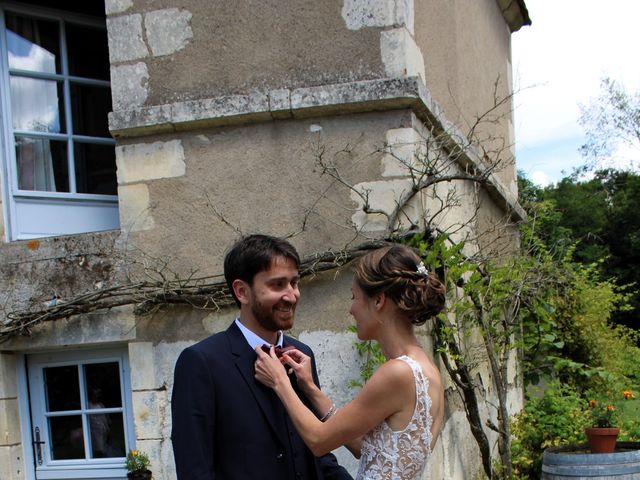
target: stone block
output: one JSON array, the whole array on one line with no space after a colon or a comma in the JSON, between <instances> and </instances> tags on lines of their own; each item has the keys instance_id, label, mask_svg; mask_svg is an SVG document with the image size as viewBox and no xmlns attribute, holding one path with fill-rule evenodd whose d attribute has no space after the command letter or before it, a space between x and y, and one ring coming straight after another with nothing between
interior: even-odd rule
<instances>
[{"instance_id":1,"label":"stone block","mask_svg":"<svg viewBox=\"0 0 640 480\"><path fill-rule=\"evenodd\" d=\"M234 95L200 100L196 101L180 102L172 105L171 116L172 123L207 121L250 114L261 114L264 116L268 115L268 97L263 93L255 92L248 95Z\"/></svg>"},{"instance_id":2,"label":"stone block","mask_svg":"<svg viewBox=\"0 0 640 480\"><path fill-rule=\"evenodd\" d=\"M365 213L362 209L364 202L363 196L368 198L369 207L373 210L384 212L388 215L392 214L397 204L401 203L401 199L411 191L413 185L411 180L399 179L368 182L363 182L354 186L361 195L353 191L350 194L352 200L357 203L356 213L352 216L352 221L356 226L364 231L371 232L376 232L385 231L388 225L388 217L381 213ZM415 213L409 204L404 210L404 214L415 221Z\"/></svg>"},{"instance_id":3,"label":"stone block","mask_svg":"<svg viewBox=\"0 0 640 480\"><path fill-rule=\"evenodd\" d=\"M105 0L105 13L108 15L112 15L124 12L133 6L133 0Z\"/></svg>"},{"instance_id":4,"label":"stone block","mask_svg":"<svg viewBox=\"0 0 640 480\"><path fill-rule=\"evenodd\" d=\"M148 144L143 143L116 147L116 157L119 185L149 180L184 176L186 168L184 160L185 156L181 140L173 140L168 142L156 142Z\"/></svg>"},{"instance_id":5,"label":"stone block","mask_svg":"<svg viewBox=\"0 0 640 480\"><path fill-rule=\"evenodd\" d=\"M423 55L415 41L408 30L404 28L397 28L397 29L382 31L380 39L380 44L382 60L385 67L385 72L388 77L412 77L417 76L421 78L423 82L426 82L425 66Z\"/></svg>"},{"instance_id":6,"label":"stone block","mask_svg":"<svg viewBox=\"0 0 640 480\"><path fill-rule=\"evenodd\" d=\"M136 441L136 449L144 452L148 455L150 462L149 468L153 473L153 478L158 480L162 479L171 478L164 475L163 465L161 453L163 441L156 439L142 439L138 438Z\"/></svg>"},{"instance_id":7,"label":"stone block","mask_svg":"<svg viewBox=\"0 0 640 480\"><path fill-rule=\"evenodd\" d=\"M387 149L382 159L382 174L384 177L401 176L409 176L411 168L420 168L417 164L417 158L423 142L416 131L412 128L400 128L387 131L386 138Z\"/></svg>"},{"instance_id":8,"label":"stone block","mask_svg":"<svg viewBox=\"0 0 640 480\"><path fill-rule=\"evenodd\" d=\"M168 411L167 395L165 390L160 391L137 391L132 392L133 411L136 431L136 438L141 439L156 439L162 437L163 423L165 416Z\"/></svg>"},{"instance_id":9,"label":"stone block","mask_svg":"<svg viewBox=\"0 0 640 480\"><path fill-rule=\"evenodd\" d=\"M141 390L148 390L157 388L154 353L154 348L152 342L132 342L128 344L131 385L132 391Z\"/></svg>"},{"instance_id":10,"label":"stone block","mask_svg":"<svg viewBox=\"0 0 640 480\"><path fill-rule=\"evenodd\" d=\"M118 192L120 211L121 230L124 232L131 232L147 230L153 229L155 224L151 212L151 208L148 187L144 184L119 186Z\"/></svg>"},{"instance_id":11,"label":"stone block","mask_svg":"<svg viewBox=\"0 0 640 480\"><path fill-rule=\"evenodd\" d=\"M18 405L17 399L2 399L0 402L0 446L9 446L18 444L21 440L20 421Z\"/></svg>"},{"instance_id":12,"label":"stone block","mask_svg":"<svg viewBox=\"0 0 640 480\"><path fill-rule=\"evenodd\" d=\"M111 66L111 85L113 105L114 111L133 109L144 105L148 96L148 85L149 75L145 63L138 63L131 65ZM158 123L164 123L159 120Z\"/></svg>"},{"instance_id":13,"label":"stone block","mask_svg":"<svg viewBox=\"0 0 640 480\"><path fill-rule=\"evenodd\" d=\"M291 116L291 91L288 89L278 89L276 90L272 90L268 92L269 110L274 118L287 118Z\"/></svg>"},{"instance_id":14,"label":"stone block","mask_svg":"<svg viewBox=\"0 0 640 480\"><path fill-rule=\"evenodd\" d=\"M180 10L176 8L171 8L167 9L153 11L145 14L144 23L148 42L153 56L169 55L184 48L193 36L190 24L192 14L186 10Z\"/></svg>"},{"instance_id":15,"label":"stone block","mask_svg":"<svg viewBox=\"0 0 640 480\"><path fill-rule=\"evenodd\" d=\"M357 390L344 388L349 385L351 380L361 381L359 367L362 361L355 348L354 343L357 339L356 334L347 332L339 333L323 330L302 332L297 338L311 347L315 356L320 381L322 389L339 407L349 402L357 392Z\"/></svg>"},{"instance_id":16,"label":"stone block","mask_svg":"<svg viewBox=\"0 0 640 480\"><path fill-rule=\"evenodd\" d=\"M0 399L17 398L17 386L16 355L9 353L0 353Z\"/></svg>"},{"instance_id":17,"label":"stone block","mask_svg":"<svg viewBox=\"0 0 640 480\"><path fill-rule=\"evenodd\" d=\"M22 480L25 478L23 453L21 445L15 445L13 446L4 446L0 447L0 479L5 480Z\"/></svg>"},{"instance_id":18,"label":"stone block","mask_svg":"<svg viewBox=\"0 0 640 480\"><path fill-rule=\"evenodd\" d=\"M368 27L382 27L394 25L396 18L396 0L383 0L373 2L369 0L345 0L341 12L343 18L348 29L353 30L357 30Z\"/></svg>"},{"instance_id":19,"label":"stone block","mask_svg":"<svg viewBox=\"0 0 640 480\"><path fill-rule=\"evenodd\" d=\"M115 63L135 60L148 57L149 53L143 39L142 18L141 14L133 14L111 18L107 18L108 41L109 47L109 55L111 63Z\"/></svg>"}]
</instances>

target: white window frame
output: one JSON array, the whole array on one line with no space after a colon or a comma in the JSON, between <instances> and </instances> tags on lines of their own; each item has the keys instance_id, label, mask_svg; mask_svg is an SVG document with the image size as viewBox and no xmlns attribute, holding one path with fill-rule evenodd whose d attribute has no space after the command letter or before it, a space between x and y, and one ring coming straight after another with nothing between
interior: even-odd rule
<instances>
[{"instance_id":1,"label":"white window frame","mask_svg":"<svg viewBox=\"0 0 640 480\"><path fill-rule=\"evenodd\" d=\"M70 94L70 81L90 86L109 86L109 81L70 76L68 72L67 49L64 32L65 22L102 28L106 28L105 23L86 16L10 2L0 2L0 146L3 201L3 209L6 241L119 229L118 195L106 195L75 193L75 176L72 169L74 165L74 141L115 146L115 140L111 138L77 135L73 134ZM27 133L13 130L11 111L10 72L8 62L5 23L5 11L59 22L61 49L61 73L51 74L17 71L11 72L32 78L58 81L63 83L65 116L65 133L40 133L28 132L28 136L67 141L67 150L71 193L19 190L18 185L14 134Z\"/></svg>"},{"instance_id":2,"label":"white window frame","mask_svg":"<svg viewBox=\"0 0 640 480\"><path fill-rule=\"evenodd\" d=\"M117 361L120 365L120 374L125 441L125 452L135 448L135 430L132 408L130 374L127 347L118 348L42 353L30 355L20 355L23 361L19 363L18 376L19 400L23 437L23 448L25 460L25 478L41 480L84 479L119 480L126 479L125 458L82 460L57 460L48 465L37 466L33 445L35 426L39 427L43 439L47 432L44 426L44 417L41 416L44 399L44 386L33 388L33 384L41 379L29 377L35 369L42 373L42 368L66 365L79 365Z\"/></svg>"}]
</instances>

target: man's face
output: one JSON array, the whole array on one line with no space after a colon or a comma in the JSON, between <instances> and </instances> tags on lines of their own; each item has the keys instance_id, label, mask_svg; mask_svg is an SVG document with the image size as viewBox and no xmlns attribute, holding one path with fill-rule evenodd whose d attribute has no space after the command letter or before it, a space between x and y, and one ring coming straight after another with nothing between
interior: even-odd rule
<instances>
[{"instance_id":1,"label":"man's face","mask_svg":"<svg viewBox=\"0 0 640 480\"><path fill-rule=\"evenodd\" d=\"M250 287L249 306L256 321L261 327L268 331L273 332L280 330L287 330L293 327L295 310L300 297L300 293L298 288L299 276L298 270L294 262L288 258L279 256L274 258L269 269L256 274Z\"/></svg>"}]
</instances>

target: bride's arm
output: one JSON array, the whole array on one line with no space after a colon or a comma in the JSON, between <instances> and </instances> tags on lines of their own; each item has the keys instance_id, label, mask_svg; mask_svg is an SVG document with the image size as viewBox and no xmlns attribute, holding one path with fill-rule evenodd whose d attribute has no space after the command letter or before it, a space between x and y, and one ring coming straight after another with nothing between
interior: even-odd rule
<instances>
[{"instance_id":1,"label":"bride's arm","mask_svg":"<svg viewBox=\"0 0 640 480\"><path fill-rule=\"evenodd\" d=\"M325 422L336 413L337 409L332 400L323 392L313 380L310 363L311 361L310 357L298 350L291 350L283 355L285 366L294 372L296 376L298 385L305 395L310 401L315 411L317 417L321 422ZM362 439L362 435L348 441L344 445L352 454L356 458L360 458Z\"/></svg>"},{"instance_id":2,"label":"bride's arm","mask_svg":"<svg viewBox=\"0 0 640 480\"><path fill-rule=\"evenodd\" d=\"M284 368L273 352L269 355L257 348L256 375L257 379L274 390L283 403L302 438L317 457L355 439L359 450L359 443L357 439L393 414L401 410L411 398L411 394L415 396L411 371L397 362L388 362L380 367L357 396L323 423L302 402L293 389ZM310 388L311 400L314 406L319 405L325 406L327 397Z\"/></svg>"}]
</instances>

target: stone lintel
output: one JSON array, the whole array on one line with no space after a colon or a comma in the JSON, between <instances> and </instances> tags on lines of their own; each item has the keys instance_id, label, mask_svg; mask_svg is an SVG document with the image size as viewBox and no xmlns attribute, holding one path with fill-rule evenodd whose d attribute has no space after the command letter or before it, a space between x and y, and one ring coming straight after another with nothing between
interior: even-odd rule
<instances>
[{"instance_id":1,"label":"stone lintel","mask_svg":"<svg viewBox=\"0 0 640 480\"><path fill-rule=\"evenodd\" d=\"M268 92L203 99L129 110L118 110L109 114L109 129L115 138L125 138L192 130L209 127L264 122L285 118L305 118L329 115L405 109L410 109L422 120L449 137L451 147L455 148L465 137L456 126L447 120L441 108L435 101L419 76L361 81L288 90L281 89ZM491 195L518 220L524 219L526 215L513 196L495 175L489 175L488 189ZM479 155L469 152L461 162L474 165L480 171L488 169Z\"/></svg>"}]
</instances>

